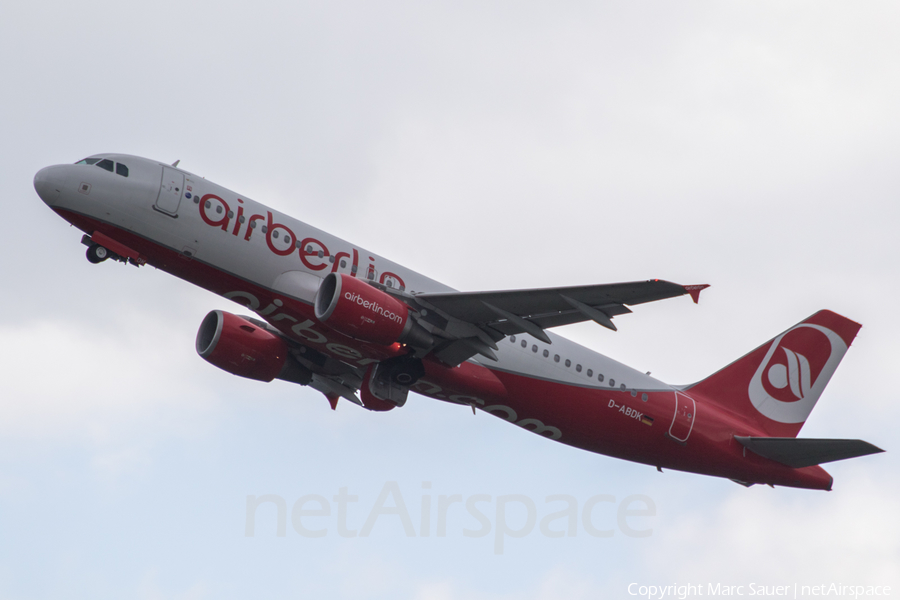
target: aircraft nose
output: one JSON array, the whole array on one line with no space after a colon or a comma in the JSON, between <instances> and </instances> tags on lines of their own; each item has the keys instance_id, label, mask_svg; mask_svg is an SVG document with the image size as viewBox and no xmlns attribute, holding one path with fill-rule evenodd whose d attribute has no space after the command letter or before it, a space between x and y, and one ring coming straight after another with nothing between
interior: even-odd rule
<instances>
[{"instance_id":1,"label":"aircraft nose","mask_svg":"<svg viewBox=\"0 0 900 600\"><path fill-rule=\"evenodd\" d=\"M59 196L61 188L59 174L59 168L55 166L50 166L39 170L36 174L33 182L35 190L41 199L47 204L51 206L55 203Z\"/></svg>"}]
</instances>

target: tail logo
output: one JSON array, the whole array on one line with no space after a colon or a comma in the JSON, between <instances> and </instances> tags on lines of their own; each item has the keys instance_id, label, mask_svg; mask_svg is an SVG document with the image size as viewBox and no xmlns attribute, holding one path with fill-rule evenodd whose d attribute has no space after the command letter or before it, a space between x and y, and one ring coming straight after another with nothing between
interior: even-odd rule
<instances>
[{"instance_id":1,"label":"tail logo","mask_svg":"<svg viewBox=\"0 0 900 600\"><path fill-rule=\"evenodd\" d=\"M751 380L748 391L749 397L755 408L762 414L772 420L783 423L801 423L805 421L847 350L847 346L839 336L829 329L818 325L803 323L775 338Z\"/></svg>"},{"instance_id":2,"label":"tail logo","mask_svg":"<svg viewBox=\"0 0 900 600\"><path fill-rule=\"evenodd\" d=\"M773 362L768 369L768 382L775 388L779 390L788 388L794 399L788 401L802 400L809 394L811 386L811 373L808 358L781 345L780 349L784 351L784 357L787 363Z\"/></svg>"}]
</instances>

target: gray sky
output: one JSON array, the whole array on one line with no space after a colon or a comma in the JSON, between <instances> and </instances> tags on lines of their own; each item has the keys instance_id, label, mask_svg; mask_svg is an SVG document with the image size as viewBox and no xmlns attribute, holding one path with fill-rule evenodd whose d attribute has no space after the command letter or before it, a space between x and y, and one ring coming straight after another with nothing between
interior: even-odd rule
<instances>
[{"instance_id":1,"label":"gray sky","mask_svg":"<svg viewBox=\"0 0 900 600\"><path fill-rule=\"evenodd\" d=\"M0 177L7 195L1 272L7 284L0 318L0 598L297 598L525 599L627 597L627 584L855 584L900 586L894 425L900 416L892 379L900 362L898 316L900 84L897 4L816 2L400 3L157 2L139 5L102 1L13 3L0 9ZM830 465L836 489L829 493L754 487L626 463L555 444L487 416L419 397L391 413L373 414L342 403L333 414L321 394L291 384L246 382L209 366L193 353L193 337L205 312L229 303L153 269L87 263L76 231L41 204L30 183L37 169L99 152L125 152L171 162L463 290L539 287L659 278L712 285L698 307L685 298L640 307L612 332L589 324L567 328L564 335L673 384L698 380L822 307L834 310L865 325L801 435L867 439L889 453ZM258 509L254 537L245 536L247 496L278 495L288 507L311 493L330 500L344 487L359 497L347 518L358 531L390 481L400 490L418 534L408 538L397 515L380 516L368 537L339 536L336 516L308 519L329 532L322 538L303 538L288 521L285 537L277 536L274 504ZM601 493L615 498L594 510L597 527L613 529L613 537L594 538L579 523L575 537L505 537L502 555L495 552L498 496L523 495L534 500L539 519L561 508L545 498L569 494L580 504ZM455 505L444 537L418 535L422 497L488 495L489 535L466 537L479 523ZM657 513L631 522L653 534L631 538L617 525L616 507L633 494L650 497ZM525 510L506 515L513 529L525 524Z\"/></svg>"}]
</instances>

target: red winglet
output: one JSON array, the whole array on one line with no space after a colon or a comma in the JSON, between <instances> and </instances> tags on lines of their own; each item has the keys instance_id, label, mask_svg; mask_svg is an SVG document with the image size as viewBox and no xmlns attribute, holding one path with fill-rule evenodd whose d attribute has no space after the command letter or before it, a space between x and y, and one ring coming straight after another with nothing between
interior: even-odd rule
<instances>
[{"instance_id":1,"label":"red winglet","mask_svg":"<svg viewBox=\"0 0 900 600\"><path fill-rule=\"evenodd\" d=\"M686 293L690 294L692 299L695 304L698 304L700 292L711 286L708 284L699 284L697 285L691 285L683 286Z\"/></svg>"},{"instance_id":2,"label":"red winglet","mask_svg":"<svg viewBox=\"0 0 900 600\"><path fill-rule=\"evenodd\" d=\"M325 395L332 409L332 410L336 410L336 407L339 399L338 395L331 393L326 393Z\"/></svg>"}]
</instances>

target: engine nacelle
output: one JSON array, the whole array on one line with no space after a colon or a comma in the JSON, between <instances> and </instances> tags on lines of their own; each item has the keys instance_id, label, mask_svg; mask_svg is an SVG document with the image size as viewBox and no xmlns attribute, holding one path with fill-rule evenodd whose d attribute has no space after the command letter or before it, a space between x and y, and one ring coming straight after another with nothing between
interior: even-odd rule
<instances>
[{"instance_id":1,"label":"engine nacelle","mask_svg":"<svg viewBox=\"0 0 900 600\"><path fill-rule=\"evenodd\" d=\"M247 378L266 382L270 382L282 373L289 355L287 344L278 336L240 317L221 310L214 310L207 314L200 326L196 339L196 350L201 357L212 364L232 374Z\"/></svg>"},{"instance_id":2,"label":"engine nacelle","mask_svg":"<svg viewBox=\"0 0 900 600\"><path fill-rule=\"evenodd\" d=\"M408 306L399 300L359 279L343 274L332 273L325 277L315 297L315 314L318 319L336 331L362 341L385 345L390 345L398 341L420 347L427 347L434 343L432 336L410 318Z\"/></svg>"}]
</instances>

